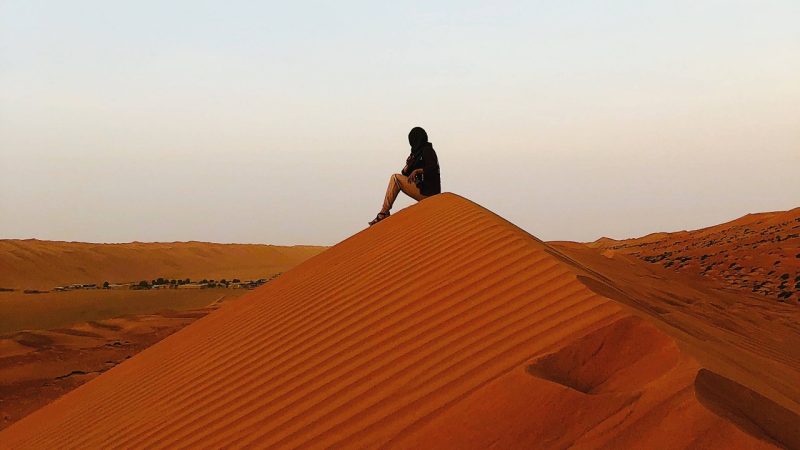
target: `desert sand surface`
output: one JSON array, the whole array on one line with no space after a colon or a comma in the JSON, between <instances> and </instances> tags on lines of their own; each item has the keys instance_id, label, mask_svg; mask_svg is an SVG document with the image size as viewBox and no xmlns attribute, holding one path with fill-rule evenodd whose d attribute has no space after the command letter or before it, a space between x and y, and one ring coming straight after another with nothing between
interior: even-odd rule
<instances>
[{"instance_id":1,"label":"desert sand surface","mask_svg":"<svg viewBox=\"0 0 800 450\"><path fill-rule=\"evenodd\" d=\"M158 341L211 312L225 302L232 301L251 292L247 290L217 289L195 290L119 291L97 290L45 294L33 296L16 293L0 293L0 430L118 364Z\"/></svg>"},{"instance_id":2,"label":"desert sand surface","mask_svg":"<svg viewBox=\"0 0 800 450\"><path fill-rule=\"evenodd\" d=\"M97 289L25 294L22 289L49 289L56 285L79 283L125 282L171 274L176 277L215 278L253 278L268 277L291 267L323 250L316 247L279 247L260 245L230 245L193 242L172 244L94 244L39 241L35 240L18 241L0 240L0 286L18 288L13 292L0 291L0 425L1 429L208 313L224 302L241 297L251 291L244 289L203 289L115 290Z\"/></svg>"},{"instance_id":3,"label":"desert sand surface","mask_svg":"<svg viewBox=\"0 0 800 450\"><path fill-rule=\"evenodd\" d=\"M152 314L167 310L180 311L202 308L218 300L240 296L249 291L242 289L167 289L163 290L81 290L30 295L19 292L0 292L0 335L26 330L44 330L67 327L73 324L114 318L122 316Z\"/></svg>"},{"instance_id":4,"label":"desert sand surface","mask_svg":"<svg viewBox=\"0 0 800 450\"><path fill-rule=\"evenodd\" d=\"M222 244L201 242L147 243L102 244L73 242L31 240L0 240L0 287L20 289L51 289L56 286L75 283L136 282L160 277L185 279L258 278L280 273L322 251L325 247L305 246L280 246L249 244Z\"/></svg>"},{"instance_id":5,"label":"desert sand surface","mask_svg":"<svg viewBox=\"0 0 800 450\"><path fill-rule=\"evenodd\" d=\"M637 257L576 244L549 245L469 200L444 193L421 202L315 256L242 299L225 305L1 431L0 440L7 448L217 448L221 447L310 448L763 448L800 448L800 340L798 307L719 287L716 281L643 262Z\"/></svg>"},{"instance_id":6,"label":"desert sand surface","mask_svg":"<svg viewBox=\"0 0 800 450\"><path fill-rule=\"evenodd\" d=\"M759 294L779 301L797 304L800 300L800 207L788 211L750 214L726 223L698 230L669 233L656 233L636 239L617 240L602 238L588 245L592 247L633 255L649 263L661 265L674 271L698 274L742 292Z\"/></svg>"},{"instance_id":7,"label":"desert sand surface","mask_svg":"<svg viewBox=\"0 0 800 450\"><path fill-rule=\"evenodd\" d=\"M26 331L0 335L0 430L118 364L211 311L211 308L177 312L164 312L155 314L131 316L95 321L52 330Z\"/></svg>"}]
</instances>

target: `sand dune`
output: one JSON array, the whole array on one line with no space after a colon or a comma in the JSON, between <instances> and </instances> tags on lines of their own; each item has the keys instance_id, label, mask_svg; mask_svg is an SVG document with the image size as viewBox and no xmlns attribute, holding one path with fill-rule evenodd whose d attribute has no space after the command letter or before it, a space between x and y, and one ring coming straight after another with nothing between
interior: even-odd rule
<instances>
[{"instance_id":1,"label":"sand dune","mask_svg":"<svg viewBox=\"0 0 800 450\"><path fill-rule=\"evenodd\" d=\"M676 272L697 274L719 282L725 286L743 292L760 294L779 301L797 304L800 300L800 207L788 211L751 214L726 223L697 230L671 233L656 233L635 239L617 240L601 238L588 246L633 255L649 263L657 264Z\"/></svg>"},{"instance_id":2,"label":"sand dune","mask_svg":"<svg viewBox=\"0 0 800 450\"><path fill-rule=\"evenodd\" d=\"M0 441L8 448L180 448L234 446L272 447L521 448L605 447L658 448L765 448L800 445L791 423L798 423L800 364L796 308L716 292L701 282L689 285L668 279L668 269L646 265L624 254L617 258L583 246L550 246L481 207L453 194L443 194L419 203L317 255L241 301L230 303L0 432ZM747 334L769 327L763 335Z\"/></svg>"},{"instance_id":3,"label":"sand dune","mask_svg":"<svg viewBox=\"0 0 800 450\"><path fill-rule=\"evenodd\" d=\"M257 278L285 271L312 256L324 250L324 247L304 246L285 247L268 245L242 244L222 244L198 242L103 244L51 241L31 240L0 240L0 287L23 289L27 288L48 289L60 285L78 283L133 282L161 277L174 278L208 279Z\"/></svg>"}]
</instances>

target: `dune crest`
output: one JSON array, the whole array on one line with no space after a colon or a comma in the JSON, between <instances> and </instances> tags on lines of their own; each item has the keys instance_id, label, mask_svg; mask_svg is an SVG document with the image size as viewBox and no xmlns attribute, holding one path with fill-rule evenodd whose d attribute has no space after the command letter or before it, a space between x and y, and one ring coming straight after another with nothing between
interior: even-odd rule
<instances>
[{"instance_id":1,"label":"dune crest","mask_svg":"<svg viewBox=\"0 0 800 450\"><path fill-rule=\"evenodd\" d=\"M613 299L582 281L584 276L615 284L609 276L593 271L588 263L548 245L482 207L453 194L441 194L417 204L315 256L240 301L226 305L6 429L0 439L8 448L217 447L225 445L277 448L314 447L482 448L491 445L516 448L579 446L773 448L775 436L742 426L702 405L695 393L695 378L703 366L669 325L660 325L650 310L640 311L634 301ZM607 265L618 261L598 255Z\"/></svg>"}]
</instances>

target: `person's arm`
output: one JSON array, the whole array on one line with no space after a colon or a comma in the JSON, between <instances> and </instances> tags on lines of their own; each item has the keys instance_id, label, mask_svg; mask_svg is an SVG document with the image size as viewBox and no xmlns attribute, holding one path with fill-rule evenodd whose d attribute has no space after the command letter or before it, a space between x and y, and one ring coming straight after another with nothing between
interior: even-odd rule
<instances>
[{"instance_id":1,"label":"person's arm","mask_svg":"<svg viewBox=\"0 0 800 450\"><path fill-rule=\"evenodd\" d=\"M415 179L417 174L422 173L424 174L424 170L425 169L419 168L412 171L408 174L408 180L411 184L416 183L416 179Z\"/></svg>"},{"instance_id":2,"label":"person's arm","mask_svg":"<svg viewBox=\"0 0 800 450\"><path fill-rule=\"evenodd\" d=\"M402 168L401 174L405 176L410 176L411 171L410 168L413 162L412 157L413 159L413 155L411 155L406 159L406 164L403 169Z\"/></svg>"}]
</instances>

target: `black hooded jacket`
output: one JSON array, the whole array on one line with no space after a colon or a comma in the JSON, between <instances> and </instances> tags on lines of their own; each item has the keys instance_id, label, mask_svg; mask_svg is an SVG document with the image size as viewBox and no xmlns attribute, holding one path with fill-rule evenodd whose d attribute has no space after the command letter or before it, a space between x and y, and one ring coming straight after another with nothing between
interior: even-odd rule
<instances>
[{"instance_id":1,"label":"black hooded jacket","mask_svg":"<svg viewBox=\"0 0 800 450\"><path fill-rule=\"evenodd\" d=\"M421 127L416 127L411 130L408 137L411 148L411 153L406 161L406 167L401 174L409 176L411 172L417 169L423 169L423 178L417 185L423 195L429 196L441 193L440 171L437 155L428 139L427 133Z\"/></svg>"}]
</instances>

